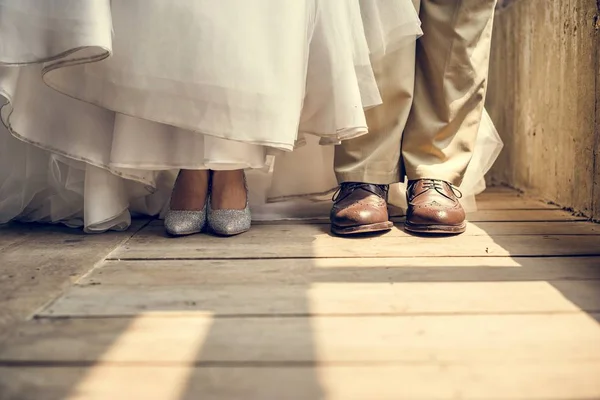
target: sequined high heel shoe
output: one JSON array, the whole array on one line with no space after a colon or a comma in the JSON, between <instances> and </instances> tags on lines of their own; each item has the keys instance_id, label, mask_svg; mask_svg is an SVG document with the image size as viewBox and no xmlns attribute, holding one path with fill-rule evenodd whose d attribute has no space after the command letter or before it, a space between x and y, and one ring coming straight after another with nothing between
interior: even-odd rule
<instances>
[{"instance_id":1,"label":"sequined high heel shoe","mask_svg":"<svg viewBox=\"0 0 600 400\"><path fill-rule=\"evenodd\" d=\"M208 204L207 221L209 229L214 233L221 236L234 236L248 231L251 226L251 215L248 198L248 189L245 174L244 177L244 183L246 194L246 206L243 210L229 209L224 209L216 210L212 209L210 195L207 204Z\"/></svg>"},{"instance_id":2,"label":"sequined high heel shoe","mask_svg":"<svg viewBox=\"0 0 600 400\"><path fill-rule=\"evenodd\" d=\"M165 216L164 222L164 226L167 233L172 236L183 236L201 233L205 228L207 220L207 204L209 195L207 192L203 209L199 211L195 210L173 210L169 208ZM208 188L210 188L210 176L209 174Z\"/></svg>"},{"instance_id":3,"label":"sequined high heel shoe","mask_svg":"<svg viewBox=\"0 0 600 400\"><path fill-rule=\"evenodd\" d=\"M182 210L168 210L165 216L164 225L165 229L170 236L184 236L199 233L203 231L207 221L207 206L205 202L204 209L200 211Z\"/></svg>"}]
</instances>

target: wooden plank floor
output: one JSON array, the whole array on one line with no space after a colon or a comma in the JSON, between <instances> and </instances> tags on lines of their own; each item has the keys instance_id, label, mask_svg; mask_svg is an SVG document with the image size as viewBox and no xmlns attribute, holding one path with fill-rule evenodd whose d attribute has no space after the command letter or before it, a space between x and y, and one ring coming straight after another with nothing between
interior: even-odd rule
<instances>
[{"instance_id":1,"label":"wooden plank floor","mask_svg":"<svg viewBox=\"0 0 600 400\"><path fill-rule=\"evenodd\" d=\"M492 189L479 197L480 211L472 214L467 232L463 236L422 238L409 235L399 226L385 235L351 239L333 238L324 223L262 222L246 235L228 239L199 236L176 239L165 238L159 222L151 223L120 246L67 291L39 311L0 348L0 399L38 400L141 399L173 400L188 399L515 399L600 400L600 227L557 208L504 189Z\"/></svg>"}]
</instances>

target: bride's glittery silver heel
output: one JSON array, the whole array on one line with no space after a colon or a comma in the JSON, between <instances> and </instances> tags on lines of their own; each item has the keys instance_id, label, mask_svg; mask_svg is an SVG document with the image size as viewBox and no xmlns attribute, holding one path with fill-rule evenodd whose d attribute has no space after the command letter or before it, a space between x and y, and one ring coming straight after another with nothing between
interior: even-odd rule
<instances>
[{"instance_id":1,"label":"bride's glittery silver heel","mask_svg":"<svg viewBox=\"0 0 600 400\"><path fill-rule=\"evenodd\" d=\"M190 235L202 232L206 224L207 218L207 207L206 203L202 211L178 210L168 210L165 216L164 226L168 234L172 236L183 236Z\"/></svg>"},{"instance_id":2,"label":"bride's glittery silver heel","mask_svg":"<svg viewBox=\"0 0 600 400\"><path fill-rule=\"evenodd\" d=\"M251 215L248 198L248 190L245 175L244 176L244 182L246 193L246 207L242 210L228 209L216 210L212 209L210 196L207 203L208 207L207 220L209 229L214 233L221 236L234 236L248 231L251 226Z\"/></svg>"},{"instance_id":3,"label":"bride's glittery silver heel","mask_svg":"<svg viewBox=\"0 0 600 400\"><path fill-rule=\"evenodd\" d=\"M169 209L166 213L164 221L164 226L167 233L172 236L183 236L201 233L205 228L207 220L207 204L209 196L210 186L210 173L208 177L207 193L203 209L199 211L195 210L172 210L169 206Z\"/></svg>"}]
</instances>

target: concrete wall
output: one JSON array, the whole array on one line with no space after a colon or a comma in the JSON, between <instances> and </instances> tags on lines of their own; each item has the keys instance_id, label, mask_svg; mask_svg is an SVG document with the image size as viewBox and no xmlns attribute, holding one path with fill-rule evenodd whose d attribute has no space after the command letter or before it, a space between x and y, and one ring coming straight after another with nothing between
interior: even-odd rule
<instances>
[{"instance_id":1,"label":"concrete wall","mask_svg":"<svg viewBox=\"0 0 600 400\"><path fill-rule=\"evenodd\" d=\"M505 143L505 150L489 175L493 181L507 184L531 194L576 210L588 216L600 219L600 136L598 126L600 120L599 73L599 43L598 16L600 0L555 0L504 0L497 13L492 53L490 79L487 107Z\"/></svg>"}]
</instances>

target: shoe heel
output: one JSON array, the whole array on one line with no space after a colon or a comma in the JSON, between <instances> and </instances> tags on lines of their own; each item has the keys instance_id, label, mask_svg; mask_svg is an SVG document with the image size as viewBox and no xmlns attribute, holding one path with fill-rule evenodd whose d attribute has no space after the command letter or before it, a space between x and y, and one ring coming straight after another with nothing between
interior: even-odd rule
<instances>
[{"instance_id":1,"label":"shoe heel","mask_svg":"<svg viewBox=\"0 0 600 400\"><path fill-rule=\"evenodd\" d=\"M212 209L211 202L210 196L207 203L207 223L210 230L215 234L221 236L235 236L247 232L251 227L251 212L249 207L248 194L248 189L245 174L244 177L244 183L246 194L246 206L244 209L240 210L229 209L217 210Z\"/></svg>"}]
</instances>

